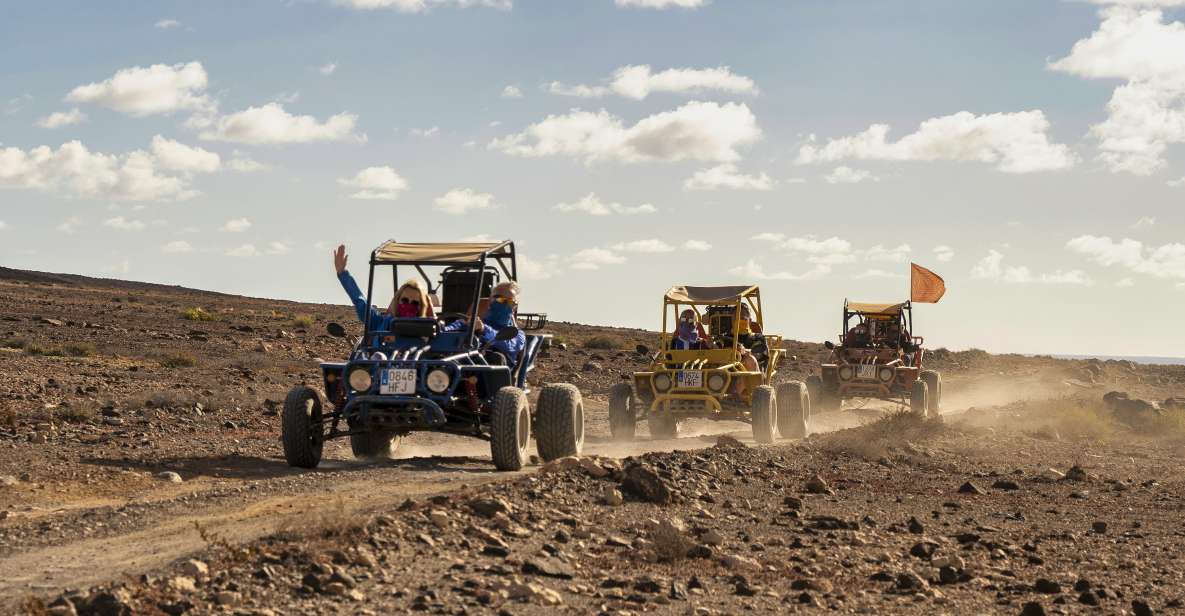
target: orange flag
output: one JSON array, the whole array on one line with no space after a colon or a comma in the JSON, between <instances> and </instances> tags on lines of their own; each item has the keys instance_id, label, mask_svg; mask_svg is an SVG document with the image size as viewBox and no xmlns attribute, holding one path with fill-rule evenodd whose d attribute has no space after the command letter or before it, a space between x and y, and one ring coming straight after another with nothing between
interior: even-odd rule
<instances>
[{"instance_id":1,"label":"orange flag","mask_svg":"<svg viewBox=\"0 0 1185 616\"><path fill-rule=\"evenodd\" d=\"M919 303L937 303L943 296L946 290L944 280L936 274L928 269L911 262L911 301Z\"/></svg>"}]
</instances>

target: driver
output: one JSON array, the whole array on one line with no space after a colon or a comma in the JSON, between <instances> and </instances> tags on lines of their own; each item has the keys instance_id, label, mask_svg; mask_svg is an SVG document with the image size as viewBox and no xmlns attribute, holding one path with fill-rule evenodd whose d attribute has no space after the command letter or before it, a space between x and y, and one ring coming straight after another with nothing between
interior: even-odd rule
<instances>
[{"instance_id":1,"label":"driver","mask_svg":"<svg viewBox=\"0 0 1185 616\"><path fill-rule=\"evenodd\" d=\"M355 307L359 320L368 324L369 331L390 331L391 321L396 318L434 318L434 310L428 295L417 279L410 279L397 289L387 309L380 312L378 308L367 304L366 297L346 268L348 259L344 245L340 245L333 253L335 267L339 281Z\"/></svg>"},{"instance_id":2,"label":"driver","mask_svg":"<svg viewBox=\"0 0 1185 616\"><path fill-rule=\"evenodd\" d=\"M676 329L672 336L671 345L671 350L700 350L710 348L709 339L697 314L693 309L686 309L680 314Z\"/></svg>"},{"instance_id":3,"label":"driver","mask_svg":"<svg viewBox=\"0 0 1185 616\"><path fill-rule=\"evenodd\" d=\"M519 287L513 280L497 284L492 290L490 299L479 302L478 311L482 313L475 321L475 332L483 345L489 345L484 354L487 362L493 365L507 365L513 370L525 345L525 334L520 330L515 337L505 340L496 340L497 332L503 328L515 326L514 311L518 303ZM468 321L466 316L445 326L442 331L460 331L467 327Z\"/></svg>"}]
</instances>

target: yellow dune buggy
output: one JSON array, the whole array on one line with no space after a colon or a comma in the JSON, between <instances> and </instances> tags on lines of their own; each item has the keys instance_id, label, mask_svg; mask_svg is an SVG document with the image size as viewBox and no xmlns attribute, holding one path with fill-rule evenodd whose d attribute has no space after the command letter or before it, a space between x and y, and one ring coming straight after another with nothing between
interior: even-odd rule
<instances>
[{"instance_id":1,"label":"yellow dune buggy","mask_svg":"<svg viewBox=\"0 0 1185 616\"><path fill-rule=\"evenodd\" d=\"M634 438L637 421L646 420L653 439L676 438L680 421L692 418L750 422L756 442L771 443L779 433L786 438L803 438L807 434L811 405L805 383L795 381L784 383L775 390L771 385L779 362L783 357L782 336L764 334L760 291L757 286L702 287L678 286L668 289L663 300L663 326L659 350L655 352L648 370L633 374L632 382L615 385L610 391L609 410L611 434L616 441ZM680 335L694 327L695 335ZM650 355L650 350L639 346L639 351Z\"/></svg>"}]
</instances>

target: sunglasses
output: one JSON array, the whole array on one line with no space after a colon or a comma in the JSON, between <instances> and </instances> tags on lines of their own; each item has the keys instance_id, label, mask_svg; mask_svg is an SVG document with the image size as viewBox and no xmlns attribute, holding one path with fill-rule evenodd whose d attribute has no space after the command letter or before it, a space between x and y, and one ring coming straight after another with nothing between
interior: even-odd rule
<instances>
[{"instance_id":1,"label":"sunglasses","mask_svg":"<svg viewBox=\"0 0 1185 616\"><path fill-rule=\"evenodd\" d=\"M493 297L491 301L501 304L506 304L515 305L516 303L514 299L509 297L499 295Z\"/></svg>"},{"instance_id":2,"label":"sunglasses","mask_svg":"<svg viewBox=\"0 0 1185 616\"><path fill-rule=\"evenodd\" d=\"M421 302L417 300L411 300L405 297L399 299L399 304L410 304L416 306L420 306Z\"/></svg>"},{"instance_id":3,"label":"sunglasses","mask_svg":"<svg viewBox=\"0 0 1185 616\"><path fill-rule=\"evenodd\" d=\"M681 317L679 322L686 323L693 323L695 322L695 318L693 317Z\"/></svg>"}]
</instances>

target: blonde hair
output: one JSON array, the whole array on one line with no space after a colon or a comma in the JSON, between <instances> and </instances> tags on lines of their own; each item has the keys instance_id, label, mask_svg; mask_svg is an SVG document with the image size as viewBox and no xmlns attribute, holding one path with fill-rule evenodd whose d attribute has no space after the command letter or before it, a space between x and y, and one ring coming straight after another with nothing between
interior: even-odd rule
<instances>
[{"instance_id":1,"label":"blonde hair","mask_svg":"<svg viewBox=\"0 0 1185 616\"><path fill-rule=\"evenodd\" d=\"M416 299L420 304L419 317L426 317L433 316L434 312L430 297L417 278L411 278L400 286L396 291L388 309L392 314L396 314L396 307L400 298L406 296L410 299Z\"/></svg>"},{"instance_id":2,"label":"blonde hair","mask_svg":"<svg viewBox=\"0 0 1185 616\"><path fill-rule=\"evenodd\" d=\"M496 294L499 289L506 289L513 294L516 300L520 293L520 288L516 281L504 281L494 286L491 291L491 295Z\"/></svg>"}]
</instances>

